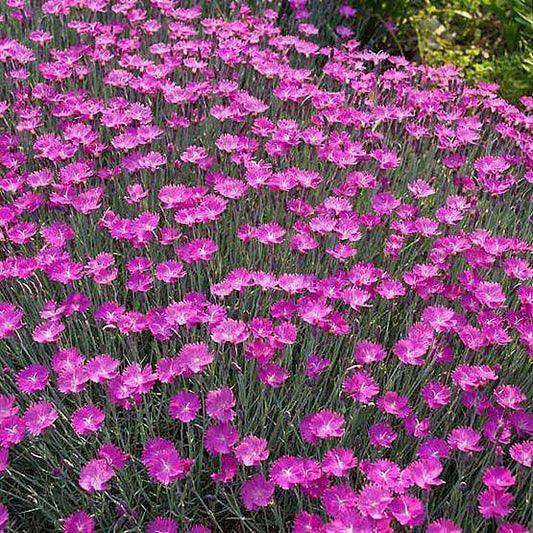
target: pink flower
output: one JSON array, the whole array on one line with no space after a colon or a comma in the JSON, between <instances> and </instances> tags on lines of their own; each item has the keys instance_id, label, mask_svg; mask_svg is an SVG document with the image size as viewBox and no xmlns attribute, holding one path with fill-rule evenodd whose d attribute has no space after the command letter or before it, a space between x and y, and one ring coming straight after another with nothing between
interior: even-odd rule
<instances>
[{"instance_id":1,"label":"pink flower","mask_svg":"<svg viewBox=\"0 0 533 533\"><path fill-rule=\"evenodd\" d=\"M318 354L312 354L307 357L306 362L306 376L312 379L316 379L320 375L328 368L331 363L329 359L323 358Z\"/></svg>"},{"instance_id":2,"label":"pink flower","mask_svg":"<svg viewBox=\"0 0 533 533\"><path fill-rule=\"evenodd\" d=\"M305 442L317 443L319 439L325 439L337 437L341 437L345 433L344 424L345 422L343 417L332 411L327 410L323 410L305 417L300 424L300 431Z\"/></svg>"},{"instance_id":3,"label":"pink flower","mask_svg":"<svg viewBox=\"0 0 533 533\"><path fill-rule=\"evenodd\" d=\"M491 282L482 282L477 285L474 293L478 300L484 305L490 309L493 309L501 307L505 304L506 298L501 286L499 283Z\"/></svg>"},{"instance_id":4,"label":"pink flower","mask_svg":"<svg viewBox=\"0 0 533 533\"><path fill-rule=\"evenodd\" d=\"M130 458L130 456L124 453L116 446L112 444L104 444L99 448L98 453L98 457L106 460L111 467L115 470L121 470L126 464Z\"/></svg>"},{"instance_id":5,"label":"pink flower","mask_svg":"<svg viewBox=\"0 0 533 533\"><path fill-rule=\"evenodd\" d=\"M198 343L194 344L185 344L181 349L178 356L179 365L187 371L191 373L200 373L212 362L214 358L213 354L209 351L209 347L204 343Z\"/></svg>"},{"instance_id":6,"label":"pink flower","mask_svg":"<svg viewBox=\"0 0 533 533\"><path fill-rule=\"evenodd\" d=\"M235 413L232 409L235 405L235 399L232 390L228 388L222 388L208 392L206 400L206 411L208 415L222 422L229 422L234 419Z\"/></svg>"},{"instance_id":7,"label":"pink flower","mask_svg":"<svg viewBox=\"0 0 533 533\"><path fill-rule=\"evenodd\" d=\"M5 338L13 336L18 329L22 328L23 325L22 320L24 313L14 305L8 303L0 302L0 338Z\"/></svg>"},{"instance_id":8,"label":"pink flower","mask_svg":"<svg viewBox=\"0 0 533 533\"><path fill-rule=\"evenodd\" d=\"M64 533L93 533L95 528L95 522L93 518L85 511L81 510L74 513L67 517L63 525L63 529Z\"/></svg>"},{"instance_id":9,"label":"pink flower","mask_svg":"<svg viewBox=\"0 0 533 533\"><path fill-rule=\"evenodd\" d=\"M510 455L515 461L528 468L531 468L533 465L533 441L523 441L525 442L515 443L510 449Z\"/></svg>"},{"instance_id":10,"label":"pink flower","mask_svg":"<svg viewBox=\"0 0 533 533\"><path fill-rule=\"evenodd\" d=\"M426 458L413 463L408 466L407 474L411 482L423 489L427 489L444 484L445 482L438 477L441 473L443 469L442 464L436 459L430 458Z\"/></svg>"},{"instance_id":11,"label":"pink flower","mask_svg":"<svg viewBox=\"0 0 533 533\"><path fill-rule=\"evenodd\" d=\"M0 473L4 472L8 467L9 463L9 449L5 448L1 447L3 448L0 448Z\"/></svg>"},{"instance_id":12,"label":"pink flower","mask_svg":"<svg viewBox=\"0 0 533 533\"><path fill-rule=\"evenodd\" d=\"M428 525L426 533L463 533L463 530L458 526L451 520L447 519L440 519L432 522Z\"/></svg>"},{"instance_id":13,"label":"pink flower","mask_svg":"<svg viewBox=\"0 0 533 533\"><path fill-rule=\"evenodd\" d=\"M9 513L5 505L1 504L0 505L0 532L3 533L8 523L9 517Z\"/></svg>"},{"instance_id":14,"label":"pink flower","mask_svg":"<svg viewBox=\"0 0 533 533\"><path fill-rule=\"evenodd\" d=\"M478 452L484 448L478 444L482 436L472 428L465 426L454 428L448 436L448 443L451 448L459 450L466 453L471 452Z\"/></svg>"},{"instance_id":15,"label":"pink flower","mask_svg":"<svg viewBox=\"0 0 533 533\"><path fill-rule=\"evenodd\" d=\"M358 499L354 490L346 484L338 484L327 488L322 495L322 501L325 511L330 515L334 517L341 517L354 511L356 507Z\"/></svg>"},{"instance_id":16,"label":"pink flower","mask_svg":"<svg viewBox=\"0 0 533 533\"><path fill-rule=\"evenodd\" d=\"M97 491L103 491L107 489L109 480L113 478L115 474L113 470L109 465L108 462L102 459L93 459L86 464L81 470L79 480L80 487L90 493Z\"/></svg>"},{"instance_id":17,"label":"pink flower","mask_svg":"<svg viewBox=\"0 0 533 533\"><path fill-rule=\"evenodd\" d=\"M276 223L267 223L269 224L264 224L258 227L254 230L254 235L257 240L262 243L271 246L275 244L280 244L283 240L283 236L287 233L284 229Z\"/></svg>"},{"instance_id":18,"label":"pink flower","mask_svg":"<svg viewBox=\"0 0 533 533\"><path fill-rule=\"evenodd\" d=\"M146 529L146 533L178 533L177 525L175 521L171 519L166 519L158 517L150 521Z\"/></svg>"},{"instance_id":19,"label":"pink flower","mask_svg":"<svg viewBox=\"0 0 533 533\"><path fill-rule=\"evenodd\" d=\"M190 470L194 464L194 460L182 458L178 453L172 442L168 440L160 438L154 438L147 442L142 455L142 462L148 470L149 476L152 480L167 485L171 484L184 477Z\"/></svg>"},{"instance_id":20,"label":"pink flower","mask_svg":"<svg viewBox=\"0 0 533 533\"><path fill-rule=\"evenodd\" d=\"M246 325L243 321L238 321L230 319L226 319L216 325L211 331L211 337L214 342L219 343L228 342L232 344L239 344L244 342L249 336Z\"/></svg>"},{"instance_id":21,"label":"pink flower","mask_svg":"<svg viewBox=\"0 0 533 533\"><path fill-rule=\"evenodd\" d=\"M214 473L210 476L212 480L218 483L228 483L234 478L237 473L238 467L238 463L234 456L226 454L222 456L220 460L221 466L220 471Z\"/></svg>"},{"instance_id":22,"label":"pink flower","mask_svg":"<svg viewBox=\"0 0 533 533\"><path fill-rule=\"evenodd\" d=\"M267 459L269 456L268 444L266 440L252 435L244 437L238 446L236 447L234 452L238 462L246 466L256 466Z\"/></svg>"},{"instance_id":23,"label":"pink flower","mask_svg":"<svg viewBox=\"0 0 533 533\"><path fill-rule=\"evenodd\" d=\"M290 456L284 456L274 461L270 468L270 478L275 484L283 489L287 490L301 483L304 475L301 461L298 458Z\"/></svg>"},{"instance_id":24,"label":"pink flower","mask_svg":"<svg viewBox=\"0 0 533 533\"><path fill-rule=\"evenodd\" d=\"M51 320L43 323L37 326L34 330L32 336L33 340L38 343L54 343L58 341L61 334L65 329L65 325L58 321ZM64 271L64 268L61 269Z\"/></svg>"},{"instance_id":25,"label":"pink flower","mask_svg":"<svg viewBox=\"0 0 533 533\"><path fill-rule=\"evenodd\" d=\"M191 241L188 243L183 244L178 247L178 257L183 261L188 264L200 261L207 261L211 260L218 249L218 247L211 239L200 239Z\"/></svg>"},{"instance_id":26,"label":"pink flower","mask_svg":"<svg viewBox=\"0 0 533 533\"><path fill-rule=\"evenodd\" d=\"M393 498L389 490L373 485L365 485L360 491L357 503L357 507L360 513L364 516L368 516L375 520L379 520L385 518L387 514L387 509Z\"/></svg>"},{"instance_id":27,"label":"pink flower","mask_svg":"<svg viewBox=\"0 0 533 533\"><path fill-rule=\"evenodd\" d=\"M520 387L514 386L504 385L500 385L495 389L494 393L494 397L496 401L501 407L513 410L517 410L521 409L520 404L527 399L526 395L522 393Z\"/></svg>"},{"instance_id":28,"label":"pink flower","mask_svg":"<svg viewBox=\"0 0 533 533\"><path fill-rule=\"evenodd\" d=\"M486 469L483 475L483 483L489 488L496 490L505 490L516 483L516 479L512 474L510 470L504 467L500 467L494 466Z\"/></svg>"},{"instance_id":29,"label":"pink flower","mask_svg":"<svg viewBox=\"0 0 533 533\"><path fill-rule=\"evenodd\" d=\"M24 438L24 421L16 415L11 415L1 419L0 420L0 444L2 447L9 448L18 443Z\"/></svg>"},{"instance_id":30,"label":"pink flower","mask_svg":"<svg viewBox=\"0 0 533 533\"><path fill-rule=\"evenodd\" d=\"M372 400L373 397L379 394L379 388L370 374L364 371L360 371L351 375L351 376L344 380L343 385L343 390L354 400L368 405Z\"/></svg>"},{"instance_id":31,"label":"pink flower","mask_svg":"<svg viewBox=\"0 0 533 533\"><path fill-rule=\"evenodd\" d=\"M383 348L380 344L367 341L362 341L356 346L354 354L354 358L357 363L362 364L367 364L376 362L381 361L386 358L387 354Z\"/></svg>"},{"instance_id":32,"label":"pink flower","mask_svg":"<svg viewBox=\"0 0 533 533\"><path fill-rule=\"evenodd\" d=\"M116 370L120 363L115 359L107 355L98 355L87 361L85 368L89 380L95 383L104 383L117 377L117 373Z\"/></svg>"},{"instance_id":33,"label":"pink flower","mask_svg":"<svg viewBox=\"0 0 533 533\"><path fill-rule=\"evenodd\" d=\"M422 525L426 516L426 511L424 503L421 500L410 495L401 495L401 496L394 498L389 505L389 509L394 517L402 526L406 526L410 528Z\"/></svg>"},{"instance_id":34,"label":"pink flower","mask_svg":"<svg viewBox=\"0 0 533 533\"><path fill-rule=\"evenodd\" d=\"M175 261L166 261L157 265L155 275L158 280L163 281L167 283L174 283L179 279L185 277L186 273L183 267L182 263Z\"/></svg>"},{"instance_id":35,"label":"pink flower","mask_svg":"<svg viewBox=\"0 0 533 533\"><path fill-rule=\"evenodd\" d=\"M226 422L222 422L211 426L205 431L204 444L205 449L212 455L231 453L234 445L239 439L238 433L230 423Z\"/></svg>"},{"instance_id":36,"label":"pink flower","mask_svg":"<svg viewBox=\"0 0 533 533\"><path fill-rule=\"evenodd\" d=\"M387 459L382 459L371 463L366 461L360 463L360 470L368 479L371 483L394 490L398 490L402 487L402 483L407 484L405 479L402 479L402 472L397 464Z\"/></svg>"},{"instance_id":37,"label":"pink flower","mask_svg":"<svg viewBox=\"0 0 533 533\"><path fill-rule=\"evenodd\" d=\"M92 405L88 405L79 409L73 414L72 421L72 426L75 432L79 435L86 435L99 430L105 418L105 413L100 409Z\"/></svg>"},{"instance_id":38,"label":"pink flower","mask_svg":"<svg viewBox=\"0 0 533 533\"><path fill-rule=\"evenodd\" d=\"M397 434L390 425L380 422L371 426L368 431L369 436L370 440L372 446L376 447L391 448L393 442L397 439Z\"/></svg>"},{"instance_id":39,"label":"pink flower","mask_svg":"<svg viewBox=\"0 0 533 533\"><path fill-rule=\"evenodd\" d=\"M282 386L284 382L288 379L289 373L279 365L275 363L268 363L261 366L257 373L259 380L264 384L270 387L274 388L278 388Z\"/></svg>"},{"instance_id":40,"label":"pink flower","mask_svg":"<svg viewBox=\"0 0 533 533\"><path fill-rule=\"evenodd\" d=\"M441 332L450 331L457 326L457 322L456 315L454 311L443 306L430 306L425 309L422 315L424 321L428 323L437 332Z\"/></svg>"},{"instance_id":41,"label":"pink flower","mask_svg":"<svg viewBox=\"0 0 533 533\"><path fill-rule=\"evenodd\" d=\"M52 426L58 417L57 410L53 408L50 403L44 401L32 405L24 413L23 419L26 430L33 435L40 435L44 433L48 427Z\"/></svg>"},{"instance_id":42,"label":"pink flower","mask_svg":"<svg viewBox=\"0 0 533 533\"><path fill-rule=\"evenodd\" d=\"M322 521L319 516L304 511L297 514L294 521L293 533L299 533L320 532L322 531L323 525Z\"/></svg>"},{"instance_id":43,"label":"pink flower","mask_svg":"<svg viewBox=\"0 0 533 533\"><path fill-rule=\"evenodd\" d=\"M389 391L377 400L377 405L379 409L398 418L403 419L410 415L411 409L408 403L408 398L400 395L393 391Z\"/></svg>"},{"instance_id":44,"label":"pink flower","mask_svg":"<svg viewBox=\"0 0 533 533\"><path fill-rule=\"evenodd\" d=\"M427 352L427 346L421 341L407 338L399 341L394 345L393 350L395 354L403 363L411 365L422 365L425 361L423 359Z\"/></svg>"},{"instance_id":45,"label":"pink flower","mask_svg":"<svg viewBox=\"0 0 533 533\"><path fill-rule=\"evenodd\" d=\"M483 516L485 518L499 518L509 514L514 510L511 506L514 498L511 494L498 490L492 488L488 488L479 495L479 503L478 507L479 511Z\"/></svg>"},{"instance_id":46,"label":"pink flower","mask_svg":"<svg viewBox=\"0 0 533 533\"><path fill-rule=\"evenodd\" d=\"M421 397L431 409L440 409L449 403L451 398L451 390L448 386L444 385L437 381L431 381L421 389Z\"/></svg>"},{"instance_id":47,"label":"pink flower","mask_svg":"<svg viewBox=\"0 0 533 533\"><path fill-rule=\"evenodd\" d=\"M333 448L327 452L322 461L322 468L325 473L339 477L343 477L348 475L350 470L357 466L357 460L351 449L345 448Z\"/></svg>"},{"instance_id":48,"label":"pink flower","mask_svg":"<svg viewBox=\"0 0 533 533\"><path fill-rule=\"evenodd\" d=\"M43 390L47 386L49 373L48 369L41 365L30 365L20 371L17 375L16 380L18 388L23 392L30 394Z\"/></svg>"},{"instance_id":49,"label":"pink flower","mask_svg":"<svg viewBox=\"0 0 533 533\"><path fill-rule=\"evenodd\" d=\"M172 418L177 419L185 423L188 423L194 420L201 406L200 401L197 395L191 392L186 391L182 391L172 397L170 404L170 414Z\"/></svg>"},{"instance_id":50,"label":"pink flower","mask_svg":"<svg viewBox=\"0 0 533 533\"><path fill-rule=\"evenodd\" d=\"M272 502L275 488L274 484L267 480L261 475L261 474L257 474L243 483L241 487L241 497L245 508L249 511L253 511L259 508L268 506Z\"/></svg>"}]
</instances>

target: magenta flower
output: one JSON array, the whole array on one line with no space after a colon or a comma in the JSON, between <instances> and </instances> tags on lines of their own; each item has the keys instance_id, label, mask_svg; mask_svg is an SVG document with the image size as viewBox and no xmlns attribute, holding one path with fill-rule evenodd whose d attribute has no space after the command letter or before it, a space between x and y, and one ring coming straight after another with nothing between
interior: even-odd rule
<instances>
[{"instance_id":1,"label":"magenta flower","mask_svg":"<svg viewBox=\"0 0 533 533\"><path fill-rule=\"evenodd\" d=\"M77 410L72 417L72 426L75 432L79 435L86 435L99 430L105 418L105 414L103 410L91 405L88 405Z\"/></svg>"},{"instance_id":2,"label":"magenta flower","mask_svg":"<svg viewBox=\"0 0 533 533\"><path fill-rule=\"evenodd\" d=\"M483 516L485 518L498 518L509 515L513 510L511 506L514 499L513 495L500 490L496 490L492 488L488 488L479 495L479 503L478 507L479 511Z\"/></svg>"},{"instance_id":3,"label":"magenta flower","mask_svg":"<svg viewBox=\"0 0 533 533\"><path fill-rule=\"evenodd\" d=\"M382 422L373 425L369 428L368 432L371 444L375 447L391 448L392 444L397 438L397 434L390 425Z\"/></svg>"},{"instance_id":4,"label":"magenta flower","mask_svg":"<svg viewBox=\"0 0 533 533\"><path fill-rule=\"evenodd\" d=\"M443 468L441 463L437 459L431 458L425 458L413 463L408 466L407 474L410 481L425 490L437 486L444 484L445 482L438 477L442 472Z\"/></svg>"},{"instance_id":5,"label":"magenta flower","mask_svg":"<svg viewBox=\"0 0 533 533\"><path fill-rule=\"evenodd\" d=\"M354 357L355 361L361 364L367 364L376 362L381 361L386 358L387 354L380 344L375 343L367 341L363 341L357 345L354 353Z\"/></svg>"},{"instance_id":6,"label":"magenta flower","mask_svg":"<svg viewBox=\"0 0 533 533\"><path fill-rule=\"evenodd\" d=\"M466 426L462 426L452 430L448 436L448 443L452 449L456 449L466 453L471 452L478 452L484 448L478 444L481 438L481 435L473 429Z\"/></svg>"},{"instance_id":7,"label":"magenta flower","mask_svg":"<svg viewBox=\"0 0 533 533\"><path fill-rule=\"evenodd\" d=\"M505 491L509 487L514 485L516 481L510 470L504 467L499 467L496 466L488 468L484 473L483 476L483 483L489 488L496 490L500 490Z\"/></svg>"},{"instance_id":8,"label":"magenta flower","mask_svg":"<svg viewBox=\"0 0 533 533\"><path fill-rule=\"evenodd\" d=\"M341 477L347 476L350 470L357 466L357 459L353 454L352 449L342 448L335 448L328 451L325 455L322 461L322 470L326 473L334 476Z\"/></svg>"},{"instance_id":9,"label":"magenta flower","mask_svg":"<svg viewBox=\"0 0 533 533\"><path fill-rule=\"evenodd\" d=\"M312 354L307 357L306 362L306 376L311 379L315 379L319 377L323 372L327 370L331 363L329 359L323 358L318 354Z\"/></svg>"},{"instance_id":10,"label":"magenta flower","mask_svg":"<svg viewBox=\"0 0 533 533\"><path fill-rule=\"evenodd\" d=\"M358 502L358 498L356 493L350 486L343 484L338 484L327 488L324 492L321 499L325 510L328 514L334 517L339 518L355 510Z\"/></svg>"},{"instance_id":11,"label":"magenta flower","mask_svg":"<svg viewBox=\"0 0 533 533\"><path fill-rule=\"evenodd\" d=\"M9 449L5 448L0 448L0 473L4 472L8 467L9 463Z\"/></svg>"},{"instance_id":12,"label":"magenta flower","mask_svg":"<svg viewBox=\"0 0 533 533\"><path fill-rule=\"evenodd\" d=\"M524 402L527 398L525 394L522 393L520 387L505 385L500 385L495 389L494 393L494 397L496 401L501 407L513 410L520 410L521 408L520 404Z\"/></svg>"},{"instance_id":13,"label":"magenta flower","mask_svg":"<svg viewBox=\"0 0 533 533\"><path fill-rule=\"evenodd\" d=\"M26 430L32 435L36 436L45 433L48 427L52 426L58 417L58 411L49 403L44 401L32 405L24 412L23 420Z\"/></svg>"},{"instance_id":14,"label":"magenta flower","mask_svg":"<svg viewBox=\"0 0 533 533\"><path fill-rule=\"evenodd\" d=\"M523 441L525 442L515 443L510 449L510 455L515 461L528 468L531 468L533 465L533 441Z\"/></svg>"},{"instance_id":15,"label":"magenta flower","mask_svg":"<svg viewBox=\"0 0 533 533\"><path fill-rule=\"evenodd\" d=\"M401 495L401 496L394 498L389 505L389 509L394 517L402 526L406 526L410 528L422 525L426 516L426 511L424 503L419 499L409 495Z\"/></svg>"},{"instance_id":16,"label":"magenta flower","mask_svg":"<svg viewBox=\"0 0 533 533\"><path fill-rule=\"evenodd\" d=\"M300 431L304 440L311 443L316 443L321 439L327 439L343 436L345 431L344 426L345 421L343 417L332 411L327 410L323 410L305 417L300 424Z\"/></svg>"},{"instance_id":17,"label":"magenta flower","mask_svg":"<svg viewBox=\"0 0 533 533\"><path fill-rule=\"evenodd\" d=\"M18 372L16 380L18 388L23 392L30 394L43 390L47 386L49 373L48 369L41 365L31 365Z\"/></svg>"},{"instance_id":18,"label":"magenta flower","mask_svg":"<svg viewBox=\"0 0 533 533\"><path fill-rule=\"evenodd\" d=\"M405 478L408 476L404 476L398 465L391 461L386 459L382 459L371 463L366 461L360 463L360 470L367 478L372 483L393 490L398 490L404 486L408 485Z\"/></svg>"},{"instance_id":19,"label":"magenta flower","mask_svg":"<svg viewBox=\"0 0 533 533\"><path fill-rule=\"evenodd\" d=\"M204 343L198 343L196 344L187 344L182 347L178 355L178 358L180 367L191 373L201 373L213 360L213 355L209 350L208 346Z\"/></svg>"},{"instance_id":20,"label":"magenta flower","mask_svg":"<svg viewBox=\"0 0 533 533\"><path fill-rule=\"evenodd\" d=\"M379 409L389 414L401 419L407 418L411 411L411 409L408 403L408 398L400 395L393 391L389 391L377 400L377 405Z\"/></svg>"},{"instance_id":21,"label":"magenta flower","mask_svg":"<svg viewBox=\"0 0 533 533\"><path fill-rule=\"evenodd\" d=\"M257 373L259 380L264 384L270 387L274 388L278 388L282 386L284 382L288 379L289 373L284 369L280 366L275 363L268 363L261 366Z\"/></svg>"},{"instance_id":22,"label":"magenta flower","mask_svg":"<svg viewBox=\"0 0 533 533\"><path fill-rule=\"evenodd\" d=\"M297 514L294 521L293 533L307 533L310 531L322 531L323 523L319 516L304 511Z\"/></svg>"},{"instance_id":23,"label":"magenta flower","mask_svg":"<svg viewBox=\"0 0 533 533\"><path fill-rule=\"evenodd\" d=\"M379 393L379 388L378 386L370 374L364 371L360 371L353 374L343 382L343 390L354 400L366 404L370 403L375 396Z\"/></svg>"},{"instance_id":24,"label":"magenta flower","mask_svg":"<svg viewBox=\"0 0 533 533\"><path fill-rule=\"evenodd\" d=\"M440 409L449 403L451 399L451 389L445 385L437 381L431 381L421 389L421 397L431 409Z\"/></svg>"},{"instance_id":25,"label":"magenta flower","mask_svg":"<svg viewBox=\"0 0 533 533\"><path fill-rule=\"evenodd\" d=\"M108 487L108 482L114 477L115 473L106 460L100 459L93 459L86 464L81 470L79 478L79 486L90 493L97 491L105 491Z\"/></svg>"},{"instance_id":26,"label":"magenta flower","mask_svg":"<svg viewBox=\"0 0 533 533\"><path fill-rule=\"evenodd\" d=\"M15 415L10 415L0 420L0 444L2 447L9 448L18 443L24 438L24 432L25 428L23 419Z\"/></svg>"},{"instance_id":27,"label":"magenta flower","mask_svg":"<svg viewBox=\"0 0 533 533\"><path fill-rule=\"evenodd\" d=\"M171 484L184 477L191 469L195 461L190 459L186 459L180 456L172 442L161 438L154 438L146 443L142 456L142 462L148 470L149 476L151 480L167 485Z\"/></svg>"},{"instance_id":28,"label":"magenta flower","mask_svg":"<svg viewBox=\"0 0 533 533\"><path fill-rule=\"evenodd\" d=\"M208 392L206 399L206 413L213 418L222 422L229 422L234 419L235 413L232 409L235 405L235 399L232 390L228 388L222 388Z\"/></svg>"},{"instance_id":29,"label":"magenta flower","mask_svg":"<svg viewBox=\"0 0 533 533\"><path fill-rule=\"evenodd\" d=\"M177 533L178 531L176 521L159 517L150 521L146 529L146 533Z\"/></svg>"},{"instance_id":30,"label":"magenta flower","mask_svg":"<svg viewBox=\"0 0 533 533\"><path fill-rule=\"evenodd\" d=\"M244 342L249 336L246 325L243 321L238 321L230 319L226 319L216 325L211 331L211 337L213 341L220 344L227 342L233 344L239 344Z\"/></svg>"},{"instance_id":31,"label":"magenta flower","mask_svg":"<svg viewBox=\"0 0 533 533\"><path fill-rule=\"evenodd\" d=\"M266 440L252 435L244 437L234 451L237 461L246 466L256 466L267 459L269 456L268 444Z\"/></svg>"},{"instance_id":32,"label":"magenta flower","mask_svg":"<svg viewBox=\"0 0 533 533\"><path fill-rule=\"evenodd\" d=\"M205 433L204 444L205 449L212 455L231 453L233 447L239 438L238 432L235 429L229 422L222 422L221 423L209 426Z\"/></svg>"},{"instance_id":33,"label":"magenta flower","mask_svg":"<svg viewBox=\"0 0 533 533\"><path fill-rule=\"evenodd\" d=\"M5 505L1 504L0 505L0 532L4 532L9 520L9 513Z\"/></svg>"},{"instance_id":34,"label":"magenta flower","mask_svg":"<svg viewBox=\"0 0 533 533\"><path fill-rule=\"evenodd\" d=\"M359 511L363 516L367 516L375 520L379 520L384 519L387 515L387 509L393 500L393 498L389 490L373 485L365 485L360 491L358 496L357 507Z\"/></svg>"},{"instance_id":35,"label":"magenta flower","mask_svg":"<svg viewBox=\"0 0 533 533\"><path fill-rule=\"evenodd\" d=\"M24 314L22 310L19 309L14 305L8 303L0 302L0 338L5 338L13 336L15 332L23 327L22 318Z\"/></svg>"},{"instance_id":36,"label":"magenta flower","mask_svg":"<svg viewBox=\"0 0 533 533\"><path fill-rule=\"evenodd\" d=\"M64 533L93 533L95 528L95 521L86 511L82 510L74 513L67 517L63 525L63 529Z\"/></svg>"},{"instance_id":37,"label":"magenta flower","mask_svg":"<svg viewBox=\"0 0 533 533\"><path fill-rule=\"evenodd\" d=\"M103 383L117 377L117 373L116 370L120 363L115 359L106 355L99 355L87 361L85 368L89 380L96 383Z\"/></svg>"},{"instance_id":38,"label":"magenta flower","mask_svg":"<svg viewBox=\"0 0 533 533\"><path fill-rule=\"evenodd\" d=\"M274 461L270 468L270 478L276 485L283 489L287 490L301 483L304 475L302 462L298 458L290 456L284 456Z\"/></svg>"},{"instance_id":39,"label":"magenta flower","mask_svg":"<svg viewBox=\"0 0 533 533\"><path fill-rule=\"evenodd\" d=\"M218 483L228 483L234 478L237 473L238 469L238 463L236 459L233 455L226 454L221 456L220 462L221 464L220 471L214 473L210 476L212 480Z\"/></svg>"},{"instance_id":40,"label":"magenta flower","mask_svg":"<svg viewBox=\"0 0 533 533\"><path fill-rule=\"evenodd\" d=\"M186 391L182 391L172 397L169 408L172 418L177 419L185 423L189 423L195 419L197 414L201 407L200 401L197 395L191 392Z\"/></svg>"},{"instance_id":41,"label":"magenta flower","mask_svg":"<svg viewBox=\"0 0 533 533\"><path fill-rule=\"evenodd\" d=\"M430 523L427 528L427 533L463 533L463 530L458 526L451 520L447 519L440 519Z\"/></svg>"},{"instance_id":42,"label":"magenta flower","mask_svg":"<svg viewBox=\"0 0 533 533\"><path fill-rule=\"evenodd\" d=\"M259 508L268 506L273 500L275 488L274 484L265 479L261 474L257 474L243 483L241 487L241 497L245 508L249 511L253 511Z\"/></svg>"}]
</instances>

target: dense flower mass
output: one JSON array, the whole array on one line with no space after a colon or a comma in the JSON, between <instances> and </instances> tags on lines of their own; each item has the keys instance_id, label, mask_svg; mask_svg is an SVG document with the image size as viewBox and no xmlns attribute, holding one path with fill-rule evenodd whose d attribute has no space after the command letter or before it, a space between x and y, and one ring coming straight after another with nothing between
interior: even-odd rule
<instances>
[{"instance_id":1,"label":"dense flower mass","mask_svg":"<svg viewBox=\"0 0 533 533\"><path fill-rule=\"evenodd\" d=\"M139 531L159 533L226 531L280 531L329 533L406 531L524 533L531 526L530 488L533 457L530 366L533 355L533 287L531 203L533 176L532 99L524 98L520 109L499 98L494 85L468 87L455 67L430 68L359 47L351 29L359 14L347 4L339 7L346 23L336 29L336 46L324 46L302 0L290 0L287 13L237 3L164 0L11 0L1 3L0 78L0 349L3 372L0 382L0 531Z\"/></svg>"}]
</instances>

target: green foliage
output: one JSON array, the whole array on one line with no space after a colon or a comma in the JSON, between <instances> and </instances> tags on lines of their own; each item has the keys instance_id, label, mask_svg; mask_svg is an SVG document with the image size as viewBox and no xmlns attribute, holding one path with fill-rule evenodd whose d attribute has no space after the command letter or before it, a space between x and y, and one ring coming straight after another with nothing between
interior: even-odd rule
<instances>
[{"instance_id":1,"label":"green foliage","mask_svg":"<svg viewBox=\"0 0 533 533\"><path fill-rule=\"evenodd\" d=\"M411 18L417 37L417 55L422 62L432 65L454 63L462 68L467 79L473 82L482 81L492 81L499 84L502 95L512 101L517 101L522 95L533 93L533 4L527 0L434 0L426 2Z\"/></svg>"},{"instance_id":2,"label":"green foliage","mask_svg":"<svg viewBox=\"0 0 533 533\"><path fill-rule=\"evenodd\" d=\"M348 3L356 8L359 14L353 19L347 20L340 16L339 7L343 3L318 0L308 0L306 6L312 14L311 21L320 29L321 45L331 45L339 41L334 29L339 25L346 25L354 30L356 39L369 48L391 50L413 60L434 66L450 63L457 65L462 69L467 80L473 83L484 81L498 83L502 96L515 103L524 95L533 94L533 2L529 0L373 0ZM256 7L271 7L279 9L281 25L288 31L293 31L298 22L291 17L288 2L264 2L257 0L251 4Z\"/></svg>"}]
</instances>

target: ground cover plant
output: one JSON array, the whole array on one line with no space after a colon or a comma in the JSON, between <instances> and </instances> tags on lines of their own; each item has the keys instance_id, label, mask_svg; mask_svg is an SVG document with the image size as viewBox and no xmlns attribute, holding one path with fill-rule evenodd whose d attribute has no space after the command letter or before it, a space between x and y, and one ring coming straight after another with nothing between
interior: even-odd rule
<instances>
[{"instance_id":1,"label":"ground cover plant","mask_svg":"<svg viewBox=\"0 0 533 533\"><path fill-rule=\"evenodd\" d=\"M374 49L385 49L430 66L453 64L461 68L464 78L474 83L481 81L497 83L499 87L498 94L515 104L523 96L533 94L533 3L526 0L353 0L347 9L341 2L318 0L287 0L279 3L286 8L280 10L280 25L290 30L303 20L312 22L318 27L321 41L333 45L346 30L354 32L355 38L365 46ZM269 5L266 0L251 0L251 5Z\"/></svg>"},{"instance_id":2,"label":"ground cover plant","mask_svg":"<svg viewBox=\"0 0 533 533\"><path fill-rule=\"evenodd\" d=\"M526 533L531 525L532 416L530 412L533 305L531 254L532 98L525 97L518 108L499 97L492 85L467 86L456 67L429 68L383 52L363 50L346 29L338 47L320 47L315 26L303 21L290 36L279 30L277 10L254 12L243 4L193 3L159 0L149 2L94 0L3 1L0 47L0 361L0 528L17 532L308 532L329 533L405 531Z\"/></svg>"}]
</instances>

